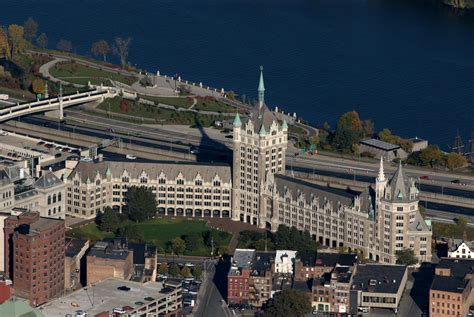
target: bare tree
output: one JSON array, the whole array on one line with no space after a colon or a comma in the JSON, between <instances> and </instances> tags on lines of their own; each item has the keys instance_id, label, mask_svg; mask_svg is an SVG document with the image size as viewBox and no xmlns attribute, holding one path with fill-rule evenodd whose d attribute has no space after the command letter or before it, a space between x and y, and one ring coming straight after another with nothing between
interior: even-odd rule
<instances>
[{"instance_id":1,"label":"bare tree","mask_svg":"<svg viewBox=\"0 0 474 317\"><path fill-rule=\"evenodd\" d=\"M66 41L68 40L61 39L57 44L57 49L61 51L68 52L72 51L72 45L71 41Z\"/></svg>"},{"instance_id":2,"label":"bare tree","mask_svg":"<svg viewBox=\"0 0 474 317\"><path fill-rule=\"evenodd\" d=\"M29 17L27 21L24 24L24 36L28 41L32 41L36 36L38 28L38 24L33 18Z\"/></svg>"},{"instance_id":3,"label":"bare tree","mask_svg":"<svg viewBox=\"0 0 474 317\"><path fill-rule=\"evenodd\" d=\"M91 51L95 56L100 55L102 55L104 61L106 61L106 57L109 52L109 47L108 43L104 40L100 40L92 44Z\"/></svg>"},{"instance_id":4,"label":"bare tree","mask_svg":"<svg viewBox=\"0 0 474 317\"><path fill-rule=\"evenodd\" d=\"M131 36L127 38L116 37L115 40L114 53L119 56L121 65L122 67L126 65L129 52L129 47L132 40Z\"/></svg>"},{"instance_id":5,"label":"bare tree","mask_svg":"<svg viewBox=\"0 0 474 317\"><path fill-rule=\"evenodd\" d=\"M37 45L42 48L45 48L48 44L48 38L46 34L45 33L41 33L36 40Z\"/></svg>"}]
</instances>

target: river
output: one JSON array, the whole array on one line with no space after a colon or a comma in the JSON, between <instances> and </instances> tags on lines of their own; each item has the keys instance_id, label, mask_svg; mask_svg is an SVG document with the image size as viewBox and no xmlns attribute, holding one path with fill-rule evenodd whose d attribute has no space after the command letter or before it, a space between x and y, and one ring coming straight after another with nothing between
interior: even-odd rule
<instances>
[{"instance_id":1,"label":"river","mask_svg":"<svg viewBox=\"0 0 474 317\"><path fill-rule=\"evenodd\" d=\"M374 120L377 129L388 128L404 137L421 137L446 149L453 143L456 130L460 130L465 143L474 129L474 12L456 10L433 1L411 0L200 0L68 0L2 0L0 6L0 25L24 22L30 15L39 23L40 31L48 34L50 47L54 47L60 38L71 40L77 53L89 55L90 43L100 39L112 40L116 36L131 36L133 40L128 61L141 68L166 74L178 73L184 78L215 87L235 90L239 94L256 98L259 66L264 65L267 105L281 107L319 125L327 120L333 127L341 113L356 109L362 118Z\"/></svg>"}]
</instances>

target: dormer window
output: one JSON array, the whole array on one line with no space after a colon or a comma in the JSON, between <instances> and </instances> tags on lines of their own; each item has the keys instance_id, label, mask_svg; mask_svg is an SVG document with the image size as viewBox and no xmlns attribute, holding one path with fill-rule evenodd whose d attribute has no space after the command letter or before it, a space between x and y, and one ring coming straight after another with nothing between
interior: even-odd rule
<instances>
[{"instance_id":1,"label":"dormer window","mask_svg":"<svg viewBox=\"0 0 474 317\"><path fill-rule=\"evenodd\" d=\"M158 181L159 184L166 184L166 179L162 178L161 177Z\"/></svg>"},{"instance_id":2,"label":"dormer window","mask_svg":"<svg viewBox=\"0 0 474 317\"><path fill-rule=\"evenodd\" d=\"M182 179L178 179L177 181L177 185L184 185L184 180Z\"/></svg>"},{"instance_id":3,"label":"dormer window","mask_svg":"<svg viewBox=\"0 0 474 317\"><path fill-rule=\"evenodd\" d=\"M196 180L195 183L196 186L202 186L202 180Z\"/></svg>"},{"instance_id":4,"label":"dormer window","mask_svg":"<svg viewBox=\"0 0 474 317\"><path fill-rule=\"evenodd\" d=\"M146 177L140 177L140 183L147 183L147 181L148 181Z\"/></svg>"},{"instance_id":5,"label":"dormer window","mask_svg":"<svg viewBox=\"0 0 474 317\"><path fill-rule=\"evenodd\" d=\"M129 177L125 176L123 177L122 178L122 182L128 183L129 181Z\"/></svg>"}]
</instances>

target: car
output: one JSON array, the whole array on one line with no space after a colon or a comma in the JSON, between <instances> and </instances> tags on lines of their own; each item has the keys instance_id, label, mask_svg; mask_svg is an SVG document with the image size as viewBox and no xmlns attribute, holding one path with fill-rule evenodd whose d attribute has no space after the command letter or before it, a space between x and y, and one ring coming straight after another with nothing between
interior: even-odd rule
<instances>
[{"instance_id":1,"label":"car","mask_svg":"<svg viewBox=\"0 0 474 317\"><path fill-rule=\"evenodd\" d=\"M429 179L429 176L425 175L421 176L420 175L420 179L427 180Z\"/></svg>"},{"instance_id":2,"label":"car","mask_svg":"<svg viewBox=\"0 0 474 317\"><path fill-rule=\"evenodd\" d=\"M460 182L460 180L459 179L458 179L451 180L451 183L454 184L459 184Z\"/></svg>"},{"instance_id":3,"label":"car","mask_svg":"<svg viewBox=\"0 0 474 317\"><path fill-rule=\"evenodd\" d=\"M46 143L44 141L40 141L36 144L39 145L43 145Z\"/></svg>"},{"instance_id":4,"label":"car","mask_svg":"<svg viewBox=\"0 0 474 317\"><path fill-rule=\"evenodd\" d=\"M3 131L1 131L0 134L2 136L6 136L9 134L7 132Z\"/></svg>"},{"instance_id":5,"label":"car","mask_svg":"<svg viewBox=\"0 0 474 317\"><path fill-rule=\"evenodd\" d=\"M126 158L130 160L135 160L136 158L136 156L129 154L128 155L127 153Z\"/></svg>"},{"instance_id":6,"label":"car","mask_svg":"<svg viewBox=\"0 0 474 317\"><path fill-rule=\"evenodd\" d=\"M189 151L190 151L191 154L199 154L199 149L193 146L191 146Z\"/></svg>"},{"instance_id":7,"label":"car","mask_svg":"<svg viewBox=\"0 0 474 317\"><path fill-rule=\"evenodd\" d=\"M358 307L358 311L364 313L368 313L370 310L370 308L368 307Z\"/></svg>"},{"instance_id":8,"label":"car","mask_svg":"<svg viewBox=\"0 0 474 317\"><path fill-rule=\"evenodd\" d=\"M119 290L124 291L130 291L130 287L124 286L120 286L116 288Z\"/></svg>"},{"instance_id":9,"label":"car","mask_svg":"<svg viewBox=\"0 0 474 317\"><path fill-rule=\"evenodd\" d=\"M62 156L62 153L57 153L53 156L56 158L58 158Z\"/></svg>"},{"instance_id":10,"label":"car","mask_svg":"<svg viewBox=\"0 0 474 317\"><path fill-rule=\"evenodd\" d=\"M190 267L194 267L195 265L193 263L187 262L189 263L185 263L185 266Z\"/></svg>"}]
</instances>

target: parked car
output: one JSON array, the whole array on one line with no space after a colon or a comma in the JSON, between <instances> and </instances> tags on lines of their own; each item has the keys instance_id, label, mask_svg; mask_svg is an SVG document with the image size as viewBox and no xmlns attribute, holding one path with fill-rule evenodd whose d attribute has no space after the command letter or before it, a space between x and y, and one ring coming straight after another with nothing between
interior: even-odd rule
<instances>
[{"instance_id":1,"label":"parked car","mask_svg":"<svg viewBox=\"0 0 474 317\"><path fill-rule=\"evenodd\" d=\"M425 175L421 176L420 175L420 179L427 180L429 179L429 176Z\"/></svg>"},{"instance_id":2,"label":"parked car","mask_svg":"<svg viewBox=\"0 0 474 317\"><path fill-rule=\"evenodd\" d=\"M136 156L129 154L128 155L127 153L126 158L130 160L135 160L136 158Z\"/></svg>"},{"instance_id":3,"label":"parked car","mask_svg":"<svg viewBox=\"0 0 474 317\"><path fill-rule=\"evenodd\" d=\"M459 179L455 179L450 181L452 182L450 183L455 184L460 184L460 180Z\"/></svg>"}]
</instances>

